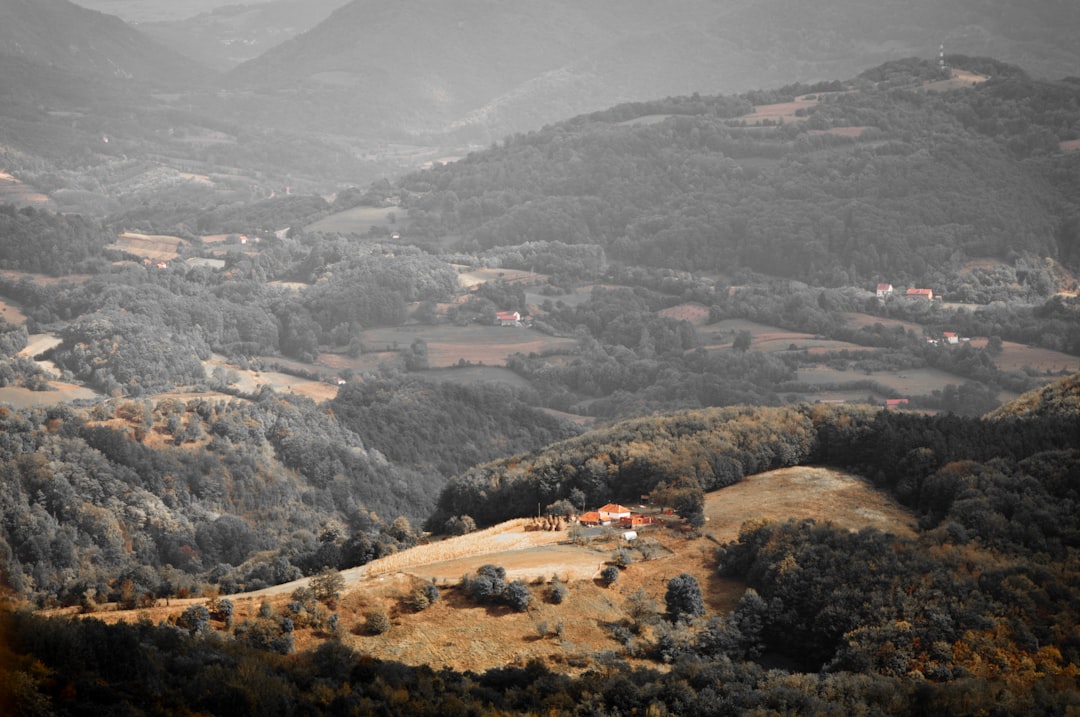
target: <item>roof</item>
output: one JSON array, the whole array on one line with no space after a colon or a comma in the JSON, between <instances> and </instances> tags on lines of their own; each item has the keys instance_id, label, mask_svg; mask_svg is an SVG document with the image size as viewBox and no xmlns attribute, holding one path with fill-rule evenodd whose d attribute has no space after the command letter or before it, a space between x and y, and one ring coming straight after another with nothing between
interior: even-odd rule
<instances>
[{"instance_id":1,"label":"roof","mask_svg":"<svg viewBox=\"0 0 1080 717\"><path fill-rule=\"evenodd\" d=\"M601 518L600 513L593 511L582 514L578 521L584 523L597 522L601 522Z\"/></svg>"},{"instance_id":2,"label":"roof","mask_svg":"<svg viewBox=\"0 0 1080 717\"><path fill-rule=\"evenodd\" d=\"M885 291L892 290L893 286L887 283L878 283L877 286L877 291Z\"/></svg>"},{"instance_id":3,"label":"roof","mask_svg":"<svg viewBox=\"0 0 1080 717\"><path fill-rule=\"evenodd\" d=\"M909 296L932 296L933 293L931 289L919 288L910 288L905 292Z\"/></svg>"},{"instance_id":4,"label":"roof","mask_svg":"<svg viewBox=\"0 0 1080 717\"><path fill-rule=\"evenodd\" d=\"M600 513L611 513L615 514L620 513L630 513L631 509L619 504L610 504L610 503L598 509Z\"/></svg>"},{"instance_id":5,"label":"roof","mask_svg":"<svg viewBox=\"0 0 1080 717\"><path fill-rule=\"evenodd\" d=\"M515 321L520 319L520 314L517 312L510 312L505 311L496 313L496 318L501 321Z\"/></svg>"}]
</instances>

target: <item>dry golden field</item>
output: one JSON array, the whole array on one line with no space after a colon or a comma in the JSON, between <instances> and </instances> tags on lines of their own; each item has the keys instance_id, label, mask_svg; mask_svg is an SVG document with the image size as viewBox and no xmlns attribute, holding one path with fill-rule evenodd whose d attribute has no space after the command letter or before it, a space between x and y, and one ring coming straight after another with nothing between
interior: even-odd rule
<instances>
[{"instance_id":1,"label":"dry golden field","mask_svg":"<svg viewBox=\"0 0 1080 717\"><path fill-rule=\"evenodd\" d=\"M514 520L480 532L417 547L344 572L347 587L334 608L347 631L341 638L355 649L379 658L463 670L482 670L539 659L558 671L575 672L590 666L590 654L619 647L604 624L624 621L627 596L641 588L663 609L667 580L684 571L694 575L701 584L709 615L731 610L745 589L742 584L716 575L714 551L718 544L735 538L745 521L813 518L853 530L870 526L900 535L912 535L916 521L910 514L855 475L824 468L794 467L757 475L707 496L705 528L696 537L663 527L640 531L641 538L653 544L652 558L644 561L638 553L614 585L604 586L594 578L616 548L624 544L615 532L586 545L569 544L566 532L524 531L527 520ZM510 579L521 578L528 583L535 600L527 612L517 613L506 607L476 605L454 588L460 577L486 563L502 566ZM233 597L237 622L254 616L265 599L280 611L293 591L306 580ZM144 617L156 622L178 615L188 604L205 602L205 598L176 600L142 611L101 611L94 615L109 622ZM423 612L412 612L403 602L417 584L432 578L443 587L441 600ZM362 629L365 611L382 608L391 616L392 628L383 635L369 636ZM569 584L569 597L557 606L544 601L544 590L553 575ZM301 628L296 634L298 650L312 647L329 636ZM558 624L563 630L560 638L552 634ZM541 623L548 623L544 638L540 636Z\"/></svg>"}]
</instances>

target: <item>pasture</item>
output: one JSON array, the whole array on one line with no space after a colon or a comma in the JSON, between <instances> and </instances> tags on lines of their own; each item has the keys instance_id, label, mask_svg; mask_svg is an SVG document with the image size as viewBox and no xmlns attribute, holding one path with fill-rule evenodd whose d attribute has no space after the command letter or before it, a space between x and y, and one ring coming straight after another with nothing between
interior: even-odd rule
<instances>
[{"instance_id":1,"label":"pasture","mask_svg":"<svg viewBox=\"0 0 1080 717\"><path fill-rule=\"evenodd\" d=\"M26 323L27 318L24 312L10 301L0 300L0 318L9 323L15 325L22 325Z\"/></svg>"},{"instance_id":2,"label":"pasture","mask_svg":"<svg viewBox=\"0 0 1080 717\"><path fill-rule=\"evenodd\" d=\"M370 229L380 227L387 227L404 232L408 226L407 214L399 207L379 207L359 206L322 218L305 227L304 232L315 232L349 234L366 234Z\"/></svg>"},{"instance_id":3,"label":"pasture","mask_svg":"<svg viewBox=\"0 0 1080 717\"><path fill-rule=\"evenodd\" d=\"M179 257L178 247L187 243L182 238L168 235L151 235L128 231L119 235L114 243L106 248L122 251L142 258L160 262L171 261Z\"/></svg>"},{"instance_id":4,"label":"pasture","mask_svg":"<svg viewBox=\"0 0 1080 717\"><path fill-rule=\"evenodd\" d=\"M934 368L907 369L902 371L868 373L852 370L842 370L826 366L800 367L797 372L797 380L801 383L813 385L832 385L841 386L860 381L871 381L889 388L902 397L924 395L930 395L934 390L942 391L948 384L960 385L966 382L965 378Z\"/></svg>"},{"instance_id":5,"label":"pasture","mask_svg":"<svg viewBox=\"0 0 1080 717\"><path fill-rule=\"evenodd\" d=\"M414 326L368 329L362 332L361 339L364 345L375 351L395 351L407 349L418 339L427 343L428 361L430 368L445 368L457 365L462 361L466 363L502 366L511 355L520 354L572 351L578 343L573 339L552 337L532 329L474 325L464 326L439 325L435 326L416 325Z\"/></svg>"},{"instance_id":6,"label":"pasture","mask_svg":"<svg viewBox=\"0 0 1080 717\"><path fill-rule=\"evenodd\" d=\"M525 379L508 369L495 366L468 366L459 368L443 368L426 371L422 374L423 378L437 382L468 386L485 385L500 383L519 389L530 388L531 384Z\"/></svg>"},{"instance_id":7,"label":"pasture","mask_svg":"<svg viewBox=\"0 0 1080 717\"><path fill-rule=\"evenodd\" d=\"M253 393L263 386L269 386L277 393L293 393L308 397L317 402L332 400L337 395L337 385L323 380L312 380L276 371L262 371L242 369L230 364L225 357L215 354L209 360L202 362L208 378L213 375L215 369L223 369L227 376L233 379L230 384L244 393ZM304 369L318 371L317 367L301 364L295 364ZM281 359L268 357L267 361L274 361L281 363Z\"/></svg>"},{"instance_id":8,"label":"pasture","mask_svg":"<svg viewBox=\"0 0 1080 717\"><path fill-rule=\"evenodd\" d=\"M1040 372L1053 374L1062 373L1070 373L1080 371L1080 357L1049 349L1021 344L1003 340L1001 353L993 358L995 365L1002 371L1022 370L1030 368ZM984 338L976 338L971 341L972 347L979 348L985 347L988 341Z\"/></svg>"},{"instance_id":9,"label":"pasture","mask_svg":"<svg viewBox=\"0 0 1080 717\"><path fill-rule=\"evenodd\" d=\"M792 331L778 327L741 319L727 319L698 328L698 335L706 349L713 350L731 348L737 334L742 331L748 331L752 337L750 350L770 353L790 350L793 344L797 350L807 350L815 352L847 350L852 351L871 351L866 347L847 342L815 337L813 334Z\"/></svg>"},{"instance_id":10,"label":"pasture","mask_svg":"<svg viewBox=\"0 0 1080 717\"><path fill-rule=\"evenodd\" d=\"M39 207L47 205L50 200L48 196L35 190L4 170L0 170L0 203L19 205L27 205Z\"/></svg>"},{"instance_id":11,"label":"pasture","mask_svg":"<svg viewBox=\"0 0 1080 717\"><path fill-rule=\"evenodd\" d=\"M92 389L64 382L53 381L48 385L55 390L43 391L34 391L18 386L9 386L0 388L0 404L7 404L17 409L35 408L67 403L77 400L88 400L102 397Z\"/></svg>"},{"instance_id":12,"label":"pasture","mask_svg":"<svg viewBox=\"0 0 1080 717\"><path fill-rule=\"evenodd\" d=\"M522 284L547 283L548 277L542 274L521 270L502 268L468 267L460 265L455 265L458 271L459 286L464 289L471 289L484 283L502 281L508 284Z\"/></svg>"}]
</instances>

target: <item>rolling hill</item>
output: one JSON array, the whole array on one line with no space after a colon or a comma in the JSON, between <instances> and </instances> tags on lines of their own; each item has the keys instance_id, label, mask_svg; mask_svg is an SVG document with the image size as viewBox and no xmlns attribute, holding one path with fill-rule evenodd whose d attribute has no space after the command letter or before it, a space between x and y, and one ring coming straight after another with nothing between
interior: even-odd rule
<instances>
[{"instance_id":1,"label":"rolling hill","mask_svg":"<svg viewBox=\"0 0 1080 717\"><path fill-rule=\"evenodd\" d=\"M160 86L189 86L206 80L210 76L196 64L156 43L115 17L81 7L66 0L1 0L0 5L0 54L22 59L35 64L70 72L83 77L108 78L119 80L148 82Z\"/></svg>"},{"instance_id":2,"label":"rolling hill","mask_svg":"<svg viewBox=\"0 0 1080 717\"><path fill-rule=\"evenodd\" d=\"M1038 75L1055 78L1080 72L1080 57L1069 29L1080 22L1075 5L1044 1L1019 8L1010 3L965 1L943 5L930 0L888 5L820 0L805 3L681 0L671 3L592 1L585 3L463 0L453 3L428 1L402 5L383 0L354 0L315 28L238 67L229 77L229 86L280 93L275 104L295 122L301 117L288 111L288 96L325 109L307 121L340 133L379 130L420 137L447 133L485 143L509 133L615 104L676 94L738 92L796 81L809 82L848 75L884 61L914 55L936 58L939 42L951 53L991 55L1008 62L1022 63Z\"/></svg>"}]
</instances>

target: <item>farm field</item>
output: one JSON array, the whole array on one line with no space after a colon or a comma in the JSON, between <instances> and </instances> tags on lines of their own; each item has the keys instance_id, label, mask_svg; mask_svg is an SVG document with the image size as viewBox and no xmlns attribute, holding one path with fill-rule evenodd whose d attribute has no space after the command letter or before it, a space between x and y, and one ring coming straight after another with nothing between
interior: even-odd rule
<instances>
[{"instance_id":1,"label":"farm field","mask_svg":"<svg viewBox=\"0 0 1080 717\"><path fill-rule=\"evenodd\" d=\"M857 329L878 324L888 328L901 327L905 332L912 331L918 336L922 335L924 328L919 324L897 319L885 318L862 313L852 312L845 312L843 315L847 322L848 327Z\"/></svg>"},{"instance_id":2,"label":"farm field","mask_svg":"<svg viewBox=\"0 0 1080 717\"><path fill-rule=\"evenodd\" d=\"M231 383L243 393L254 393L260 387L266 385L281 393L289 392L306 396L318 402L333 399L337 392L337 385L323 381L313 380L275 371L260 371L241 369L229 363L225 357L216 354L203 363L208 378L219 367L236 380ZM279 359L267 358L276 362Z\"/></svg>"},{"instance_id":3,"label":"farm field","mask_svg":"<svg viewBox=\"0 0 1080 717\"><path fill-rule=\"evenodd\" d=\"M699 328L698 333L706 349L730 348L737 334L741 331L749 331L752 336L751 350L765 352L787 351L793 343L797 349L866 351L872 349L847 342L818 338L811 334L793 331L742 319L727 319Z\"/></svg>"},{"instance_id":4,"label":"farm field","mask_svg":"<svg viewBox=\"0 0 1080 717\"><path fill-rule=\"evenodd\" d=\"M49 204L50 200L48 196L35 190L4 170L0 170L0 203L5 203L17 205L29 205L37 207L42 207Z\"/></svg>"},{"instance_id":5,"label":"farm field","mask_svg":"<svg viewBox=\"0 0 1080 717\"><path fill-rule=\"evenodd\" d=\"M469 367L457 368L435 369L426 371L421 374L423 378L444 383L451 383L459 385L475 385L501 383L508 385L514 388L530 388L531 384L525 379L508 369L495 366L467 366Z\"/></svg>"},{"instance_id":6,"label":"farm field","mask_svg":"<svg viewBox=\"0 0 1080 717\"><path fill-rule=\"evenodd\" d=\"M965 383L965 378L937 369L931 368L909 369L898 372L876 372L869 374L858 371L845 371L823 366L799 368L797 381L809 384L846 384L858 381L872 381L890 388L902 396L928 395L935 390L943 390L947 384L959 385Z\"/></svg>"},{"instance_id":7,"label":"farm field","mask_svg":"<svg viewBox=\"0 0 1080 717\"><path fill-rule=\"evenodd\" d=\"M542 283L548 280L547 275L521 270L501 268L488 268L466 267L457 264L459 284L463 289L470 289L481 284L501 280L509 284L520 283Z\"/></svg>"},{"instance_id":8,"label":"farm field","mask_svg":"<svg viewBox=\"0 0 1080 717\"><path fill-rule=\"evenodd\" d=\"M489 365L502 366L507 358L517 353L537 353L572 350L577 344L573 339L552 337L531 329L473 325L462 327L439 325L371 329L363 331L361 337L364 344L373 349L399 350L408 348L417 338L427 343L429 366L433 368L444 368L456 365L461 361Z\"/></svg>"},{"instance_id":9,"label":"farm field","mask_svg":"<svg viewBox=\"0 0 1080 717\"><path fill-rule=\"evenodd\" d=\"M1022 370L1027 367L1043 372L1052 373L1068 373L1080 371L1080 357L1049 349L1035 347L1003 340L1001 353L994 357L994 362L1000 370L1006 371L1015 370ZM971 341L972 347L983 348L987 342L985 338L978 338Z\"/></svg>"},{"instance_id":10,"label":"farm field","mask_svg":"<svg viewBox=\"0 0 1080 717\"><path fill-rule=\"evenodd\" d=\"M320 232L350 234L366 234L371 228L391 226L395 230L405 232L408 227L407 217L400 207L377 207L359 206L327 216L305 227L304 232Z\"/></svg>"},{"instance_id":11,"label":"farm field","mask_svg":"<svg viewBox=\"0 0 1080 717\"><path fill-rule=\"evenodd\" d=\"M9 323L15 325L22 325L26 323L27 318L24 312L10 301L0 300L0 318Z\"/></svg>"},{"instance_id":12,"label":"farm field","mask_svg":"<svg viewBox=\"0 0 1080 717\"><path fill-rule=\"evenodd\" d=\"M183 238L166 235L150 235L128 231L119 235L116 242L107 246L110 248L155 261L170 261L179 257L178 247L186 242Z\"/></svg>"},{"instance_id":13,"label":"farm field","mask_svg":"<svg viewBox=\"0 0 1080 717\"><path fill-rule=\"evenodd\" d=\"M18 386L9 386L0 388L0 404L7 404L17 409L42 407L71 402L77 400L90 400L102 397L92 389L64 382L51 381L49 385L56 390L44 391L34 391Z\"/></svg>"}]
</instances>

